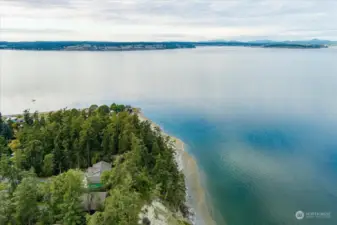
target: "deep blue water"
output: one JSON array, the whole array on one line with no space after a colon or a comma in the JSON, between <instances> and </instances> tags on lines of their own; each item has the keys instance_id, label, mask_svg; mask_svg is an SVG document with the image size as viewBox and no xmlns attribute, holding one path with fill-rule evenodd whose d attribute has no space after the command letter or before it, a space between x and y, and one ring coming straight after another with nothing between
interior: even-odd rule
<instances>
[{"instance_id":1,"label":"deep blue water","mask_svg":"<svg viewBox=\"0 0 337 225\"><path fill-rule=\"evenodd\" d=\"M141 107L147 116L162 126L164 130L182 139L188 146L188 150L196 159L204 177L204 184L214 210L214 216L218 221L225 220L228 225L329 225L337 225L337 49L313 49L301 50L246 48L229 48L201 48L190 50L100 53L86 52L22 52L6 51L0 52L2 82L1 103L2 111L10 113L20 111L26 108L45 110L57 109L65 106L74 107L86 106L91 103L110 103L114 101L128 103ZM329 213L329 218L305 218L299 221L295 217L295 212L300 210L304 212ZM35 104L30 103L32 98L37 100ZM21 61L20 68L16 63Z\"/></svg>"}]
</instances>

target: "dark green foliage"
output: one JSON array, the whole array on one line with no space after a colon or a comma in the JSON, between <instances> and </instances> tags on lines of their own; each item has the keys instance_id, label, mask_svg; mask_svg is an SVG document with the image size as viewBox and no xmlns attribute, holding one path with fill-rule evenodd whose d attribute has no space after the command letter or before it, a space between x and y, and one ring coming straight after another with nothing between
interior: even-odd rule
<instances>
[{"instance_id":1,"label":"dark green foliage","mask_svg":"<svg viewBox=\"0 0 337 225\"><path fill-rule=\"evenodd\" d=\"M8 146L7 145L7 140L4 138L6 137L0 136L0 157L1 159L1 155L6 154L4 155L8 155L10 154L10 150Z\"/></svg>"},{"instance_id":2,"label":"dark green foliage","mask_svg":"<svg viewBox=\"0 0 337 225\"><path fill-rule=\"evenodd\" d=\"M23 116L24 114L24 120L25 124L30 125L34 124L33 123L33 119L29 112L29 110L25 110Z\"/></svg>"},{"instance_id":3,"label":"dark green foliage","mask_svg":"<svg viewBox=\"0 0 337 225\"><path fill-rule=\"evenodd\" d=\"M17 224L19 224L23 225L28 224L28 225L33 224L37 221L38 215L38 204L37 199L38 195L37 190L37 183L35 179L31 177L27 177L29 178L24 178L20 184L17 187L14 193L12 198L14 207L15 207L15 212L14 216L17 222Z\"/></svg>"},{"instance_id":4,"label":"dark green foliage","mask_svg":"<svg viewBox=\"0 0 337 225\"><path fill-rule=\"evenodd\" d=\"M83 193L83 188L82 184L83 178L83 174L79 171L73 170L69 170L69 171L58 176L53 178L51 182L49 187L50 199L50 203L49 207L53 212L55 218L62 221L62 224L66 225L70 225L83 224L84 219L85 220L80 198Z\"/></svg>"},{"instance_id":5,"label":"dark green foliage","mask_svg":"<svg viewBox=\"0 0 337 225\"><path fill-rule=\"evenodd\" d=\"M52 154L48 154L46 155L45 156L43 162L43 175L47 177L53 175L54 169L54 155Z\"/></svg>"},{"instance_id":6,"label":"dark green foliage","mask_svg":"<svg viewBox=\"0 0 337 225\"><path fill-rule=\"evenodd\" d=\"M13 133L12 128L10 124L3 123L1 124L0 125L1 127L0 136L2 136L7 140L9 140L13 138Z\"/></svg>"},{"instance_id":7,"label":"dark green foliage","mask_svg":"<svg viewBox=\"0 0 337 225\"><path fill-rule=\"evenodd\" d=\"M105 206L103 212L97 212L94 214L100 214L101 221L95 221L96 223L89 222L89 224L102 225L110 224L123 225L136 225L138 221L138 215L141 208L140 204L141 200L139 194L136 192L129 191L128 189L116 188L111 190L110 195L105 201Z\"/></svg>"},{"instance_id":8,"label":"dark green foliage","mask_svg":"<svg viewBox=\"0 0 337 225\"><path fill-rule=\"evenodd\" d=\"M14 222L13 213L14 211L10 193L0 190L0 224L9 224Z\"/></svg>"},{"instance_id":9,"label":"dark green foliage","mask_svg":"<svg viewBox=\"0 0 337 225\"><path fill-rule=\"evenodd\" d=\"M127 108L126 106L122 105L120 105L113 103L110 107L111 110L117 113L122 112L127 110L125 109L129 109L130 107Z\"/></svg>"},{"instance_id":10,"label":"dark green foliage","mask_svg":"<svg viewBox=\"0 0 337 225\"><path fill-rule=\"evenodd\" d=\"M103 116L105 116L109 114L110 113L110 109L107 105L103 105L98 108L98 113Z\"/></svg>"},{"instance_id":11,"label":"dark green foliage","mask_svg":"<svg viewBox=\"0 0 337 225\"><path fill-rule=\"evenodd\" d=\"M185 186L183 174L179 171L174 158L174 151L168 138L163 137L159 129L152 129L150 122L140 122L138 115L134 113L131 106L113 104L109 107L105 105L101 106L93 105L88 109L79 110L75 109L64 109L42 115L35 113L31 115L28 110L24 112L24 125L17 128L16 139L10 145L12 149L7 146L8 142L5 138L0 137L0 178L7 178L9 186L9 193L16 193L15 202L23 201L22 208L14 207L0 208L0 221L7 221L15 219L18 223L24 220L40 224L50 224L59 222L63 224L85 224L85 216L80 204L80 197L84 193L81 185L83 178L80 172L72 169L85 169L95 163L102 160L113 163L112 170L104 173L102 180L105 190L109 192L102 211L97 211L93 216L87 216L87 224L111 224L122 225L137 224L138 214L143 204L156 198L160 199L173 210L180 210L185 208ZM56 176L44 184L41 193L32 192L30 196L22 196L24 190L37 189L32 182L33 170L40 177ZM1 212L13 210L12 216L3 216ZM32 208L26 210L26 205L28 197L32 204ZM0 196L7 205L8 196ZM37 207L37 202L43 203L43 207ZM16 154L10 160L10 155L12 151Z\"/></svg>"},{"instance_id":12,"label":"dark green foliage","mask_svg":"<svg viewBox=\"0 0 337 225\"><path fill-rule=\"evenodd\" d=\"M12 123L10 120L9 123L5 123L3 120L1 113L0 114L0 137L2 137L6 139L7 140L9 140L13 138L13 136Z\"/></svg>"}]
</instances>

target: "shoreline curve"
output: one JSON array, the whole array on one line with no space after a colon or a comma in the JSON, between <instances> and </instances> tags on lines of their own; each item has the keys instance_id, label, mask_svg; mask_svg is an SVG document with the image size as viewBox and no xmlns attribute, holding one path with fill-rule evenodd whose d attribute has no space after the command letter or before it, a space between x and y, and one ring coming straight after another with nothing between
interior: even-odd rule
<instances>
[{"instance_id":1,"label":"shoreline curve","mask_svg":"<svg viewBox=\"0 0 337 225\"><path fill-rule=\"evenodd\" d=\"M191 222L195 225L216 225L216 223L212 217L210 211L210 207L207 203L205 190L204 189L201 180L200 172L197 164L195 159L186 151L186 145L183 141L178 138L168 134L157 124L152 121L139 111L138 116L141 121L149 121L153 128L159 127L163 136L168 136L173 142L174 147L176 154L176 160L180 170L182 170L185 176L185 183L187 191L187 205L191 210L194 218L190 218Z\"/></svg>"}]
</instances>

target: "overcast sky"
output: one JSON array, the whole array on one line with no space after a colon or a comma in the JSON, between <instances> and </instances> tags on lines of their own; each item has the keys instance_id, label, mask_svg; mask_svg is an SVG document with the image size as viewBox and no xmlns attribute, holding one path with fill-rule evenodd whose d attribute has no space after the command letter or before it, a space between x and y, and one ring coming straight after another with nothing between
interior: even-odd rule
<instances>
[{"instance_id":1,"label":"overcast sky","mask_svg":"<svg viewBox=\"0 0 337 225\"><path fill-rule=\"evenodd\" d=\"M317 38L337 40L337 0L0 0L0 40L13 41L54 40L94 40L117 41L153 41L176 40L211 40L215 39L238 40L271 39L280 40L299 39L297 40Z\"/></svg>"}]
</instances>

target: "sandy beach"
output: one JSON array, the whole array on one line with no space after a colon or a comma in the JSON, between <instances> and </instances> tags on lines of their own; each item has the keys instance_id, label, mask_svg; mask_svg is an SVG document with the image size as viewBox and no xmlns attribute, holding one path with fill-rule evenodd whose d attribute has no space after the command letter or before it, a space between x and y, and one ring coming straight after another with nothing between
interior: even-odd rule
<instances>
[{"instance_id":1,"label":"sandy beach","mask_svg":"<svg viewBox=\"0 0 337 225\"><path fill-rule=\"evenodd\" d=\"M186 150L186 146L184 142L177 138L171 135L169 135L161 128L163 136L169 136L174 143L174 147L176 151L176 158L178 165L183 172L185 176L185 180L187 188L187 203L190 208L192 213L195 214L191 219L194 225L216 225L216 224L211 215L210 211L210 207L206 201L206 194L201 182L201 179L199 171L198 166L195 160ZM150 121L153 127L161 127L140 113L138 113L139 119L142 121Z\"/></svg>"}]
</instances>

